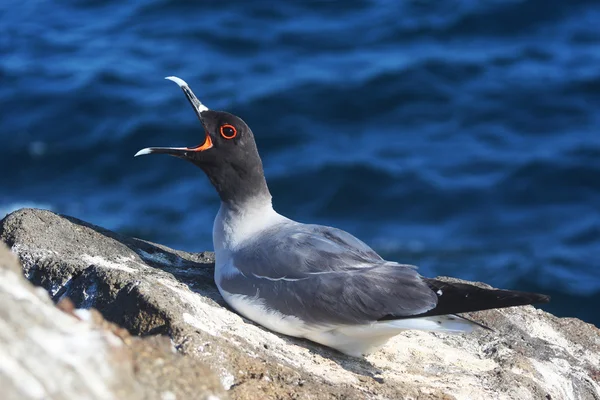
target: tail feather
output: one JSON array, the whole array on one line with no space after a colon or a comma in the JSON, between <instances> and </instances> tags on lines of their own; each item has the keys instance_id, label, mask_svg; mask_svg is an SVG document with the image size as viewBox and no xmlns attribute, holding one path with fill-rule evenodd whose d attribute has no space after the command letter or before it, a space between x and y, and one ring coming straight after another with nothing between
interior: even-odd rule
<instances>
[{"instance_id":1,"label":"tail feather","mask_svg":"<svg viewBox=\"0 0 600 400\"><path fill-rule=\"evenodd\" d=\"M455 315L439 315L433 316L416 318L400 319L382 322L396 329L402 330L406 330L410 329L436 332L453 333L467 333L473 331L476 327L482 325L468 319Z\"/></svg>"},{"instance_id":2,"label":"tail feather","mask_svg":"<svg viewBox=\"0 0 600 400\"><path fill-rule=\"evenodd\" d=\"M466 333L470 332L480 324L456 315L441 315L439 316L389 320L360 325L344 325L328 331L312 332L305 337L311 340L336 349L346 354L358 357L371 352L382 346L391 338L406 330L419 330L435 332L442 332L451 334Z\"/></svg>"},{"instance_id":3,"label":"tail feather","mask_svg":"<svg viewBox=\"0 0 600 400\"><path fill-rule=\"evenodd\" d=\"M494 331L493 329L482 323L478 322L466 317L455 314L453 316L461 319L479 327L489 331Z\"/></svg>"}]
</instances>

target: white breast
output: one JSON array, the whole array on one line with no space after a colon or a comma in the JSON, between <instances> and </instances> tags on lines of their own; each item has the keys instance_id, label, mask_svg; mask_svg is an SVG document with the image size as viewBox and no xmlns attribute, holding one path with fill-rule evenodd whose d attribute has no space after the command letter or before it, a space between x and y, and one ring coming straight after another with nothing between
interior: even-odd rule
<instances>
[{"instance_id":1,"label":"white breast","mask_svg":"<svg viewBox=\"0 0 600 400\"><path fill-rule=\"evenodd\" d=\"M213 243L215 251L215 281L219 287L220 277L240 273L232 264L232 254L241 248L246 240L251 238L261 231L279 223L285 222L290 220L277 213L272 207L270 199L264 199L254 201L250 201L242 207L231 207L225 203L222 203L213 225Z\"/></svg>"},{"instance_id":2,"label":"white breast","mask_svg":"<svg viewBox=\"0 0 600 400\"><path fill-rule=\"evenodd\" d=\"M275 224L290 220L277 213L272 207L271 202L263 199L262 201L250 201L242 207L232 207L223 202L213 224L213 242L216 252L222 249L234 250L244 241L260 231L268 228Z\"/></svg>"}]
</instances>

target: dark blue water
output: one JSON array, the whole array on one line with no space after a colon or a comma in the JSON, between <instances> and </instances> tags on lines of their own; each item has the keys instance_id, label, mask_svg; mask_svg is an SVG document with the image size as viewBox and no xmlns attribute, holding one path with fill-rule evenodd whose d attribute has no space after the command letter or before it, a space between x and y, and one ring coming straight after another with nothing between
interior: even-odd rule
<instances>
[{"instance_id":1,"label":"dark blue water","mask_svg":"<svg viewBox=\"0 0 600 400\"><path fill-rule=\"evenodd\" d=\"M485 281L499 287L541 291L554 297L547 309L561 316L577 316L600 326L600 3L596 1L347 1L270 2L241 0L224 2L148 1L129 4L115 1L6 1L0 5L0 217L19 206L34 205L69 214L102 226L181 249L199 251L211 248L212 221L220 203L200 169L164 155L133 159L136 150L153 145L198 145L205 134L179 88L162 77L176 75L186 80L206 105L238 114L248 122L256 135L277 211L300 221L336 225L363 239L389 259L420 265L422 273Z\"/></svg>"}]
</instances>

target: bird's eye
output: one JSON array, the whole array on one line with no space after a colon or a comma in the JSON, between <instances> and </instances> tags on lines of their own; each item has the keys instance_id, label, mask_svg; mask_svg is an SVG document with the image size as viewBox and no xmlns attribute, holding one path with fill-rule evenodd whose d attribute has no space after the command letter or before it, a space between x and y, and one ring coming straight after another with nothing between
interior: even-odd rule
<instances>
[{"instance_id":1,"label":"bird's eye","mask_svg":"<svg viewBox=\"0 0 600 400\"><path fill-rule=\"evenodd\" d=\"M236 137L237 133L237 129L233 126L229 124L225 124L220 127L220 135L226 139L232 139Z\"/></svg>"}]
</instances>

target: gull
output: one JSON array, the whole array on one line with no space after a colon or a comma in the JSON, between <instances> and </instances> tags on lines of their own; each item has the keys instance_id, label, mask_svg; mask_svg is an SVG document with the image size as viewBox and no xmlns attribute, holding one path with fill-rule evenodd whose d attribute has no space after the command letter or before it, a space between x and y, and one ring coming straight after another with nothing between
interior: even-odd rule
<instances>
[{"instance_id":1,"label":"gull","mask_svg":"<svg viewBox=\"0 0 600 400\"><path fill-rule=\"evenodd\" d=\"M215 253L215 281L220 293L228 305L241 315L272 331L317 342L351 356L361 357L379 348L395 335L409 329L454 333L469 332L482 324L457 315L459 313L548 302L550 297L541 294L485 288L466 283L458 283L422 277L415 266L385 260L366 244L347 232L331 227L297 222L277 213L274 209L252 130L241 118L227 112L211 110L198 100L186 82L179 78L172 76L165 78L178 84L194 109L204 129L203 143L194 147L149 147L141 150L135 155L166 154L189 161L204 171L220 197L221 204L213 225L213 242Z\"/></svg>"}]
</instances>

